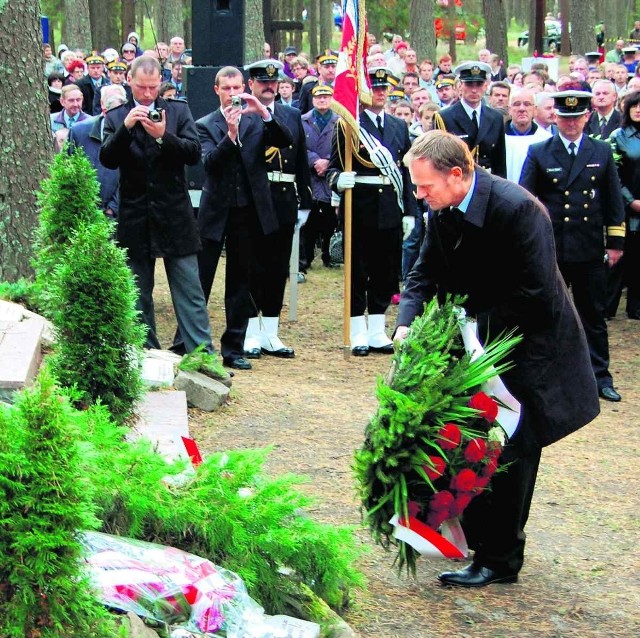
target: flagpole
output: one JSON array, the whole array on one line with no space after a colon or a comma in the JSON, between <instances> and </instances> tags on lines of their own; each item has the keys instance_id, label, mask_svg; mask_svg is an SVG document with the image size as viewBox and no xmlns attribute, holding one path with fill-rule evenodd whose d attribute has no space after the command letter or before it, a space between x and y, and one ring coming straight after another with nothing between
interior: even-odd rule
<instances>
[{"instance_id":1,"label":"flagpole","mask_svg":"<svg viewBox=\"0 0 640 638\"><path fill-rule=\"evenodd\" d=\"M352 201L353 189L349 188L343 192L344 199L344 232L343 241L344 263L344 295L343 318L343 332L344 348L343 352L345 360L350 359L352 353L351 349L350 336L351 296L352 252ZM344 127L345 135L345 154L344 159L345 163L344 170L349 172L352 171L352 140L351 129L348 125Z\"/></svg>"}]
</instances>

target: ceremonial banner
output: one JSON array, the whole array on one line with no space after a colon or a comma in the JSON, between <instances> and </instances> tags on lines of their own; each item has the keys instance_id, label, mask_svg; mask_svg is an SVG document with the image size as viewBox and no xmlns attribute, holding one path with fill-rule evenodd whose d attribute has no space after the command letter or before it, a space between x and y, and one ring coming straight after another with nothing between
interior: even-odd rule
<instances>
[{"instance_id":1,"label":"ceremonial banner","mask_svg":"<svg viewBox=\"0 0 640 638\"><path fill-rule=\"evenodd\" d=\"M358 131L359 105L360 101L369 102L369 82L366 70L366 59L368 52L366 33L366 17L364 0L343 0L343 36L337 64L332 109L341 116L354 131Z\"/></svg>"}]
</instances>

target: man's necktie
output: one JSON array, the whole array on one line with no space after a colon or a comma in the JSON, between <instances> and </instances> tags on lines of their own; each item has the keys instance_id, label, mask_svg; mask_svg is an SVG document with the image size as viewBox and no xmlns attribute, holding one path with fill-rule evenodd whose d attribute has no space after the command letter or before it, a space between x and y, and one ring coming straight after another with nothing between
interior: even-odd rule
<instances>
[{"instance_id":1,"label":"man's necktie","mask_svg":"<svg viewBox=\"0 0 640 638\"><path fill-rule=\"evenodd\" d=\"M600 134L601 138L605 138L605 130L607 123L606 118L602 117L600 120Z\"/></svg>"},{"instance_id":2,"label":"man's necktie","mask_svg":"<svg viewBox=\"0 0 640 638\"><path fill-rule=\"evenodd\" d=\"M462 235L464 216L461 210L455 207L440 210L438 218L441 239L444 250L449 251L455 250L459 245Z\"/></svg>"},{"instance_id":3,"label":"man's necktie","mask_svg":"<svg viewBox=\"0 0 640 638\"><path fill-rule=\"evenodd\" d=\"M570 166L572 167L575 160L576 154L576 145L574 142L570 142L569 147L568 145L570 160Z\"/></svg>"},{"instance_id":4,"label":"man's necktie","mask_svg":"<svg viewBox=\"0 0 640 638\"><path fill-rule=\"evenodd\" d=\"M471 124L470 147L471 151L476 146L476 142L478 135L479 128L476 109L472 111Z\"/></svg>"},{"instance_id":5,"label":"man's necktie","mask_svg":"<svg viewBox=\"0 0 640 638\"><path fill-rule=\"evenodd\" d=\"M382 119L380 115L376 115L376 123L378 131L379 131L380 137L382 140L383 134L383 132Z\"/></svg>"}]
</instances>

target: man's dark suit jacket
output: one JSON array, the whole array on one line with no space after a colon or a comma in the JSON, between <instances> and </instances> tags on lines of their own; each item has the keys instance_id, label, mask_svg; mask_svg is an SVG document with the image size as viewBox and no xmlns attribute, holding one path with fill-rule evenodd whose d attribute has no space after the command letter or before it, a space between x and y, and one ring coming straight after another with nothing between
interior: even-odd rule
<instances>
[{"instance_id":1,"label":"man's dark suit jacket","mask_svg":"<svg viewBox=\"0 0 640 638\"><path fill-rule=\"evenodd\" d=\"M284 183L271 182L271 192L276 213L280 224L296 224L298 208L309 210L312 205L310 179L310 172L307 161L305 132L302 125L301 114L298 109L274 102L274 116L285 125L292 135L293 142L276 153L268 164L268 171L279 171L296 175L295 183Z\"/></svg>"},{"instance_id":2,"label":"man's dark suit jacket","mask_svg":"<svg viewBox=\"0 0 640 638\"><path fill-rule=\"evenodd\" d=\"M621 127L621 115L618 111L614 109L606 125L601 140L607 140L613 131ZM600 116L598 112L594 110L591 114L584 131L588 135L601 135L600 126Z\"/></svg>"},{"instance_id":3,"label":"man's dark suit jacket","mask_svg":"<svg viewBox=\"0 0 640 638\"><path fill-rule=\"evenodd\" d=\"M100 187L101 210L111 209L116 217L118 212L119 171L105 167L100 161L99 157L102 140L102 124L104 119L102 115L96 118L82 121L78 123L70 130L68 140L71 148L78 147L83 149L92 165L97 172L97 176Z\"/></svg>"},{"instance_id":4,"label":"man's dark suit jacket","mask_svg":"<svg viewBox=\"0 0 640 638\"><path fill-rule=\"evenodd\" d=\"M572 161L560 137L557 135L530 147L521 173L520 184L541 201L546 206L552 221L555 238L558 262L587 262L602 261L606 248L622 249L624 242L624 207L618 175L610 144L583 135L576 158ZM607 236L606 245L603 236L605 227Z\"/></svg>"},{"instance_id":5,"label":"man's dark suit jacket","mask_svg":"<svg viewBox=\"0 0 640 638\"><path fill-rule=\"evenodd\" d=\"M90 115L97 115L101 113L99 98L96 104L95 97L96 93L100 93L96 89L92 79L87 75L86 75L75 83L83 94L83 110ZM102 78L102 83L100 88L108 84L106 78Z\"/></svg>"},{"instance_id":6,"label":"man's dark suit jacket","mask_svg":"<svg viewBox=\"0 0 640 638\"><path fill-rule=\"evenodd\" d=\"M504 124L503 115L498 111L483 104L481 110L478 134L475 145L479 147L476 162L482 167L490 170L492 174L502 177L506 177L506 152L504 136ZM471 121L461 102L457 102L445 108L439 113L446 127L446 131L459 137L469 146L469 138L471 134Z\"/></svg>"},{"instance_id":7,"label":"man's dark suit jacket","mask_svg":"<svg viewBox=\"0 0 640 638\"><path fill-rule=\"evenodd\" d=\"M219 109L195 122L202 147L202 157L206 177L203 188L198 217L198 224L202 238L222 242L231 206L228 171L233 169L235 162L230 162L229 158L239 151L251 189L251 195L263 233L268 236L279 228L277 217L273 207L267 173L265 150L268 146L285 147L292 143L292 136L288 129L278 121L275 115L267 124L256 114L243 114L240 120L238 137L240 146L229 139L227 122Z\"/></svg>"},{"instance_id":8,"label":"man's dark suit jacket","mask_svg":"<svg viewBox=\"0 0 640 638\"><path fill-rule=\"evenodd\" d=\"M409 173L402 160L411 145L407 126L404 121L387 114L384 119L383 138L380 140L379 132L369 116L363 112L359 119L361 127L365 129L374 137L382 142L391 154L402 175L404 213L399 207L395 190L391 185L384 186L363 184L356 184L353 190L353 224L382 229L400 228L403 215L417 216L418 212ZM337 179L340 172L344 171L345 142L343 129L338 122L335 128L329 167L327 171L327 179L333 190L337 192ZM359 176L381 176L381 171L375 167L365 166L354 154L352 170ZM368 162L370 155L361 143L356 153Z\"/></svg>"},{"instance_id":9,"label":"man's dark suit jacket","mask_svg":"<svg viewBox=\"0 0 640 638\"><path fill-rule=\"evenodd\" d=\"M422 312L424 300L449 293L468 296L464 306L469 314L478 318L480 336L484 343L506 330L516 329L524 338L511 356L514 367L502 375L504 383L523 406L528 417L521 422L521 440L540 446L549 445L590 422L599 412L598 394L583 330L556 263L552 229L549 217L541 204L517 185L489 174L478 167L475 189L463 222L459 242L445 242L442 217L436 213L430 217L418 260L408 276L400 304L397 325L408 325Z\"/></svg>"},{"instance_id":10,"label":"man's dark suit jacket","mask_svg":"<svg viewBox=\"0 0 640 638\"><path fill-rule=\"evenodd\" d=\"M118 242L129 250L129 255L136 258L180 257L197 253L201 246L187 185L185 166L197 164L200 158L200 145L194 121L188 106L184 101L158 98L155 105L166 110L166 131L160 146L139 123L129 130L124 126L124 120L135 104L132 100L107 112L105 116L104 139L99 160L108 168L120 170L120 206L117 233Z\"/></svg>"}]
</instances>

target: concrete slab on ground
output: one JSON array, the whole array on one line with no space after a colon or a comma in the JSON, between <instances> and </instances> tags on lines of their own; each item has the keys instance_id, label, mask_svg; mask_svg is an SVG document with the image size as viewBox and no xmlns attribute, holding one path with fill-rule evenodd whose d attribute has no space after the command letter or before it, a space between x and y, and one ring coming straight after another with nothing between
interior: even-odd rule
<instances>
[{"instance_id":1,"label":"concrete slab on ground","mask_svg":"<svg viewBox=\"0 0 640 638\"><path fill-rule=\"evenodd\" d=\"M11 400L12 394L30 385L37 373L41 362L41 340L44 325L42 321L30 317L16 323L4 324L4 328L0 332L0 400Z\"/></svg>"},{"instance_id":2,"label":"concrete slab on ground","mask_svg":"<svg viewBox=\"0 0 640 638\"><path fill-rule=\"evenodd\" d=\"M146 438L150 440L162 456L169 461L174 461L180 459L188 460L188 456L185 450L181 437L189 437L188 415L186 393L182 391L160 391L146 393L137 409L139 416L138 421L132 430L132 435Z\"/></svg>"}]
</instances>

